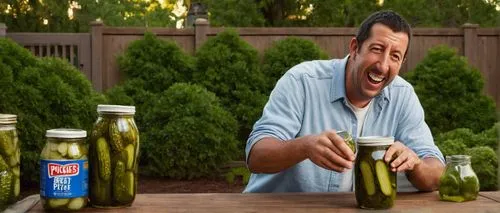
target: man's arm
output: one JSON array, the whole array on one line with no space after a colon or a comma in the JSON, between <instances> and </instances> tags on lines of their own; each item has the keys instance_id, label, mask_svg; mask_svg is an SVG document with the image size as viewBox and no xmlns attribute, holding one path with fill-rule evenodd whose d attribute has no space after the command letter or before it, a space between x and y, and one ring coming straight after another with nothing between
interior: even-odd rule
<instances>
[{"instance_id":1,"label":"man's arm","mask_svg":"<svg viewBox=\"0 0 500 213\"><path fill-rule=\"evenodd\" d=\"M441 161L437 159L432 157L428 157L423 159L420 164L416 165L412 171L407 171L406 174L407 177L418 190L423 191L433 191L438 189L439 185L439 181L440 177L444 171L444 166Z\"/></svg>"},{"instance_id":2,"label":"man's arm","mask_svg":"<svg viewBox=\"0 0 500 213\"><path fill-rule=\"evenodd\" d=\"M276 173L284 170L306 159L309 159L319 166L324 168L341 172L348 168L352 168L353 162L355 158L354 154L346 144L341 137L337 135L334 130L324 132L319 135L311 135L302 137L287 141L281 141L271 137L264 138L257 142L252 148L249 155L248 166L252 173Z\"/></svg>"}]
</instances>

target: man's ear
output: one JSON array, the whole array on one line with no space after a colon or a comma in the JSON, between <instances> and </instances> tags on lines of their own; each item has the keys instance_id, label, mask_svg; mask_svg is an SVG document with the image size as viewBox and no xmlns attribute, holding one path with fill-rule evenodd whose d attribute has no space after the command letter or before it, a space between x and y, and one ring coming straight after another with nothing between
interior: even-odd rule
<instances>
[{"instance_id":1,"label":"man's ear","mask_svg":"<svg viewBox=\"0 0 500 213\"><path fill-rule=\"evenodd\" d=\"M349 51L350 57L353 57L353 60L355 58L358 50L358 43L356 38L354 37L353 37L350 42L349 47Z\"/></svg>"}]
</instances>

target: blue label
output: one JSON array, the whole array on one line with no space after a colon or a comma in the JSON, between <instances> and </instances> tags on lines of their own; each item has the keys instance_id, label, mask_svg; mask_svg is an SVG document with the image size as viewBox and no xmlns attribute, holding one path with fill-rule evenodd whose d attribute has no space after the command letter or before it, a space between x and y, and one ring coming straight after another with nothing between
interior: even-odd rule
<instances>
[{"instance_id":1,"label":"blue label","mask_svg":"<svg viewBox=\"0 0 500 213\"><path fill-rule=\"evenodd\" d=\"M71 198L88 196L88 160L40 160L40 196L48 198Z\"/></svg>"}]
</instances>

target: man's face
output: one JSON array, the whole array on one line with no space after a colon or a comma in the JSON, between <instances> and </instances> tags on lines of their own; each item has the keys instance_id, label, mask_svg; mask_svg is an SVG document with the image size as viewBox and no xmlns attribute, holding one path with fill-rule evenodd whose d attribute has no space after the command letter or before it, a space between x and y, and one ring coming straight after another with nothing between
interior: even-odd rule
<instances>
[{"instance_id":1,"label":"man's face","mask_svg":"<svg viewBox=\"0 0 500 213\"><path fill-rule=\"evenodd\" d=\"M383 88L389 84L398 74L402 64L409 40L408 35L404 32L394 32L388 27L382 24L374 24L371 29L371 33L369 38L365 40L361 48L360 48L356 39L352 39L350 45L350 60L347 71L346 86L347 96L353 105L360 107L365 106L370 100L381 92Z\"/></svg>"}]
</instances>

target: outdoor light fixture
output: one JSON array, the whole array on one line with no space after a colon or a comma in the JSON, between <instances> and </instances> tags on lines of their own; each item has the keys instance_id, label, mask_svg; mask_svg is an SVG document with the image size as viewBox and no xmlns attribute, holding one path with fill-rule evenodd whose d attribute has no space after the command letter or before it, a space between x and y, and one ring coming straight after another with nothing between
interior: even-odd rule
<instances>
[{"instance_id":1,"label":"outdoor light fixture","mask_svg":"<svg viewBox=\"0 0 500 213\"><path fill-rule=\"evenodd\" d=\"M191 3L189 9L186 22L185 21L185 26L186 28L193 27L195 22L197 18L203 18L208 19L208 16L207 9L203 4L199 2L194 2L196 3Z\"/></svg>"}]
</instances>

